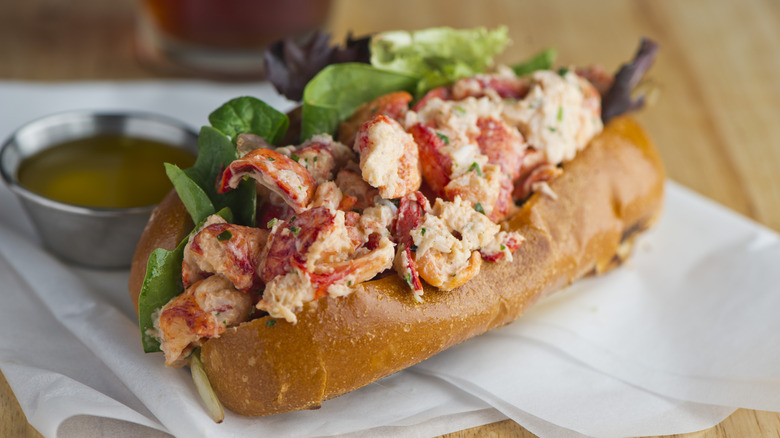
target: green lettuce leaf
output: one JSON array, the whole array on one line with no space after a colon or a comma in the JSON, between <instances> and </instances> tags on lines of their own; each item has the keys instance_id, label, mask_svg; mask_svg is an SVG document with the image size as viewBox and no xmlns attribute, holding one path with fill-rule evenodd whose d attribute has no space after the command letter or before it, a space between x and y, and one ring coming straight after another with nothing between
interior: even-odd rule
<instances>
[{"instance_id":1,"label":"green lettuce leaf","mask_svg":"<svg viewBox=\"0 0 780 438\"><path fill-rule=\"evenodd\" d=\"M537 54L525 61L511 66L512 69L517 76L522 76L540 70L547 70L552 69L557 55L557 51L551 48L543 51Z\"/></svg>"},{"instance_id":2,"label":"green lettuce leaf","mask_svg":"<svg viewBox=\"0 0 780 438\"><path fill-rule=\"evenodd\" d=\"M139 312L139 323L144 351L148 353L161 351L159 341L149 333L154 328L152 314L162 307L172 299L183 291L181 274L183 251L190 236L186 236L174 250L170 251L160 248L155 249L148 258L146 274L138 300ZM233 219L230 210L226 208L217 213L230 223ZM203 222L199 222L199 225L194 229L199 229Z\"/></svg>"},{"instance_id":3,"label":"green lettuce leaf","mask_svg":"<svg viewBox=\"0 0 780 438\"><path fill-rule=\"evenodd\" d=\"M484 28L464 29L454 29L446 27L439 27L411 32L401 31L384 32L374 36L371 41L371 65L381 69L411 75L419 79L416 92L418 96L433 88L450 83L458 79L484 72L486 68L492 64L494 56L502 52L509 43L507 27L500 27L490 31Z\"/></svg>"},{"instance_id":4,"label":"green lettuce leaf","mask_svg":"<svg viewBox=\"0 0 780 438\"><path fill-rule=\"evenodd\" d=\"M271 144L275 144L282 139L289 126L289 120L287 116L259 99L247 96L232 99L211 113L208 118L212 126L226 135L235 143L237 136L242 133L252 133L264 138Z\"/></svg>"},{"instance_id":5,"label":"green lettuce leaf","mask_svg":"<svg viewBox=\"0 0 780 438\"><path fill-rule=\"evenodd\" d=\"M387 93L400 90L414 91L418 78L402 73L381 70L363 63L343 63L329 65L315 76L304 89L303 102L302 141L314 135L322 133L334 134L340 121L349 117L359 105Z\"/></svg>"}]
</instances>

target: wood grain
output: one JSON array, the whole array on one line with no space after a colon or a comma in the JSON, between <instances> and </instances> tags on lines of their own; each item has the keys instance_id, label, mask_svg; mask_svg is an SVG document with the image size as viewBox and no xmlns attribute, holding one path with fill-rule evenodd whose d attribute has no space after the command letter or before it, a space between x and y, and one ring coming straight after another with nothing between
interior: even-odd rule
<instances>
[{"instance_id":1,"label":"wood grain","mask_svg":"<svg viewBox=\"0 0 780 438\"><path fill-rule=\"evenodd\" d=\"M395 0L388 2L357 0L335 0L327 28L339 39L351 30L356 35L399 28L416 29L439 25L459 27L508 25L513 43L502 59L515 61L546 47L556 46L561 64L583 65L596 61L611 71L631 56L641 35L657 39L662 48L651 75L661 90L660 100L640 116L661 150L670 178L776 231L780 231L780 123L776 123L780 103L780 2L769 0L730 1L726 0L602 0L598 2L510 0L427 0ZM134 47L134 0L4 0L0 6L0 78L48 81L106 79L138 79L159 77L161 72L143 67L138 61ZM780 437L780 414L740 409L720 424L706 431L674 436L690 438L755 437ZM0 376L0 436L35 437L40 436L27 422L5 379ZM446 435L450 438L485 436L528 437L535 436L510 420Z\"/></svg>"}]
</instances>

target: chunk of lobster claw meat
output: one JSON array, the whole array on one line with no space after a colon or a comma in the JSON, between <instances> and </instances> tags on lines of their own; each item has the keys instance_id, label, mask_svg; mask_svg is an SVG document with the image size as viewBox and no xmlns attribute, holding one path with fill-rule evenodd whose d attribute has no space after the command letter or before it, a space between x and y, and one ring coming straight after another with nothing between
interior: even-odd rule
<instances>
[{"instance_id":1,"label":"chunk of lobster claw meat","mask_svg":"<svg viewBox=\"0 0 780 438\"><path fill-rule=\"evenodd\" d=\"M509 178L498 165L488 164L481 168L477 167L451 180L444 189L445 199L454 200L457 196L469 203L477 212L482 213L494 222L499 222L507 217L511 212L514 205L512 197L513 185Z\"/></svg>"},{"instance_id":2,"label":"chunk of lobster claw meat","mask_svg":"<svg viewBox=\"0 0 780 438\"><path fill-rule=\"evenodd\" d=\"M527 147L525 141L518 131L500 119L492 117L478 117L477 122L478 134L476 139L480 152L486 156L489 163L497 165L511 180L515 180L519 175Z\"/></svg>"},{"instance_id":3,"label":"chunk of lobster claw meat","mask_svg":"<svg viewBox=\"0 0 780 438\"><path fill-rule=\"evenodd\" d=\"M457 197L452 201L444 201L438 198L432 210L426 213L423 222L410 232L416 249L414 253L415 263L420 276L431 285L443 290L450 290L463 284L478 274L482 260L479 249L491 244L500 230L500 226L494 223L483 214L478 212L465 200Z\"/></svg>"},{"instance_id":4,"label":"chunk of lobster claw meat","mask_svg":"<svg viewBox=\"0 0 780 438\"><path fill-rule=\"evenodd\" d=\"M362 125L358 132L355 142L355 147L360 155L360 167L363 179L373 187L378 188L381 197L387 199L393 199L402 197L419 189L422 181L420 162L417 145L413 137L405 131L399 122L385 115L378 115Z\"/></svg>"},{"instance_id":5,"label":"chunk of lobster claw meat","mask_svg":"<svg viewBox=\"0 0 780 438\"><path fill-rule=\"evenodd\" d=\"M253 309L251 296L236 289L230 281L223 277L215 275L194 283L181 294L171 300L153 316L156 337L160 340L161 348L165 356L165 364L169 366L186 366L188 355L192 349L201 345L203 340L220 336L228 328L247 320Z\"/></svg>"},{"instance_id":6,"label":"chunk of lobster claw meat","mask_svg":"<svg viewBox=\"0 0 780 438\"><path fill-rule=\"evenodd\" d=\"M257 275L257 268L261 251L266 243L269 232L264 229L231 224L221 221L207 219L205 226L199 231L191 236L184 250L182 266L182 278L185 288L199 280L214 274L220 275L231 281L238 290L247 291L262 287L262 282Z\"/></svg>"},{"instance_id":7,"label":"chunk of lobster claw meat","mask_svg":"<svg viewBox=\"0 0 780 438\"><path fill-rule=\"evenodd\" d=\"M268 312L272 317L283 318L292 323L297 321L295 311L305 303L327 295L342 296L351 293L353 289L391 266L394 252L393 245L387 236L380 237L375 245L355 247L362 244L362 239L352 240L345 212L324 207L317 207L306 211L286 223L275 224L269 241L263 276L267 282L262 300L257 304L257 308ZM358 213L351 212L355 217Z\"/></svg>"},{"instance_id":8,"label":"chunk of lobster claw meat","mask_svg":"<svg viewBox=\"0 0 780 438\"><path fill-rule=\"evenodd\" d=\"M248 176L278 195L297 212L305 210L314 195L317 185L314 179L308 170L300 164L288 157L272 150L260 148L252 151L229 164L223 173L217 188L219 193L224 193L237 187L244 177Z\"/></svg>"},{"instance_id":9,"label":"chunk of lobster claw meat","mask_svg":"<svg viewBox=\"0 0 780 438\"><path fill-rule=\"evenodd\" d=\"M470 253L470 257L463 261L459 260L458 255L461 253L455 252L446 253L438 251L429 251L416 258L416 263L419 274L423 279L431 285L442 290L447 291L451 290L464 284L478 274L480 270L482 259L479 251L474 251Z\"/></svg>"},{"instance_id":10,"label":"chunk of lobster claw meat","mask_svg":"<svg viewBox=\"0 0 780 438\"><path fill-rule=\"evenodd\" d=\"M405 91L398 91L383 95L358 107L351 117L340 124L338 131L338 140L349 146L353 145L358 131L364 123L379 115L385 115L397 121L401 121L409 109L409 104L413 99L412 95Z\"/></svg>"},{"instance_id":11,"label":"chunk of lobster claw meat","mask_svg":"<svg viewBox=\"0 0 780 438\"><path fill-rule=\"evenodd\" d=\"M418 149L421 166L421 173L425 181L437 197L444 197L444 187L450 182L453 164L452 158L443 151L445 145L444 141L436 132L432 127L425 125L421 123L417 123L409 128L409 132L413 137L418 145Z\"/></svg>"}]
</instances>

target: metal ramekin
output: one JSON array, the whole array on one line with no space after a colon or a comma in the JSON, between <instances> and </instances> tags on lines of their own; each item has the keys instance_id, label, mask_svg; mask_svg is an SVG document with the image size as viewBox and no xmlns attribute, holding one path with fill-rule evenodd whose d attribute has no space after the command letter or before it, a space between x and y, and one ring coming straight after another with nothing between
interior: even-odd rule
<instances>
[{"instance_id":1,"label":"metal ramekin","mask_svg":"<svg viewBox=\"0 0 780 438\"><path fill-rule=\"evenodd\" d=\"M103 268L122 268L130 265L138 240L155 205L129 208L94 208L67 204L44 197L29 190L19 184L17 172L24 159L38 152L67 141L104 134L117 134L159 141L197 153L197 133L183 123L170 118L148 113L134 112L123 113L119 112L107 113L84 111L76 111L51 115L33 121L21 127L4 142L0 151L0 172L5 182L20 200L39 235L44 246L52 253L66 261L84 266Z\"/></svg>"}]
</instances>

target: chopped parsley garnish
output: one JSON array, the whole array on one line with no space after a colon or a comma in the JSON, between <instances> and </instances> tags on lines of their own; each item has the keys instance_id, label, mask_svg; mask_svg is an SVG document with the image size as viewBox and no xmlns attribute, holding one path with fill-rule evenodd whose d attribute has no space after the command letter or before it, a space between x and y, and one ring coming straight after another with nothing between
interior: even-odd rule
<instances>
[{"instance_id":1,"label":"chopped parsley garnish","mask_svg":"<svg viewBox=\"0 0 780 438\"><path fill-rule=\"evenodd\" d=\"M468 170L469 171L473 171L474 169L479 177L483 176L483 174L479 165L477 162L473 162L475 163L472 163Z\"/></svg>"},{"instance_id":2,"label":"chopped parsley garnish","mask_svg":"<svg viewBox=\"0 0 780 438\"><path fill-rule=\"evenodd\" d=\"M445 145L449 145L450 141L449 137L445 134L440 132L436 132L437 137L441 139L443 141Z\"/></svg>"},{"instance_id":3,"label":"chopped parsley garnish","mask_svg":"<svg viewBox=\"0 0 780 438\"><path fill-rule=\"evenodd\" d=\"M293 225L290 228L291 233L296 236L300 233L301 229L302 228Z\"/></svg>"},{"instance_id":4,"label":"chopped parsley garnish","mask_svg":"<svg viewBox=\"0 0 780 438\"><path fill-rule=\"evenodd\" d=\"M293 215L295 216L293 216L289 219L288 223L290 223L290 224L294 222L297 217L298 216Z\"/></svg>"},{"instance_id":5,"label":"chopped parsley garnish","mask_svg":"<svg viewBox=\"0 0 780 438\"><path fill-rule=\"evenodd\" d=\"M555 133L557 131L556 127L552 126L548 126L548 130L551 132Z\"/></svg>"},{"instance_id":6,"label":"chopped parsley garnish","mask_svg":"<svg viewBox=\"0 0 780 438\"><path fill-rule=\"evenodd\" d=\"M557 119L560 123L563 119L563 110L562 106L559 106L558 109L557 115Z\"/></svg>"},{"instance_id":7,"label":"chopped parsley garnish","mask_svg":"<svg viewBox=\"0 0 780 438\"><path fill-rule=\"evenodd\" d=\"M312 161L316 163L318 158L316 155L313 159L314 160Z\"/></svg>"},{"instance_id":8,"label":"chopped parsley garnish","mask_svg":"<svg viewBox=\"0 0 780 438\"><path fill-rule=\"evenodd\" d=\"M411 273L407 273L405 276L405 280L408 286L411 288L413 287Z\"/></svg>"},{"instance_id":9,"label":"chopped parsley garnish","mask_svg":"<svg viewBox=\"0 0 780 438\"><path fill-rule=\"evenodd\" d=\"M485 214L483 207L479 201L474 207L474 210L482 214Z\"/></svg>"},{"instance_id":10,"label":"chopped parsley garnish","mask_svg":"<svg viewBox=\"0 0 780 438\"><path fill-rule=\"evenodd\" d=\"M426 228L422 227L424 228L421 228L421 236L424 236L426 232Z\"/></svg>"},{"instance_id":11,"label":"chopped parsley garnish","mask_svg":"<svg viewBox=\"0 0 780 438\"><path fill-rule=\"evenodd\" d=\"M353 280L348 280L347 283L348 286L351 287L353 282L351 281Z\"/></svg>"},{"instance_id":12,"label":"chopped parsley garnish","mask_svg":"<svg viewBox=\"0 0 780 438\"><path fill-rule=\"evenodd\" d=\"M455 111L460 114L465 114L466 112L466 110L461 106L459 105L455 107Z\"/></svg>"},{"instance_id":13,"label":"chopped parsley garnish","mask_svg":"<svg viewBox=\"0 0 780 438\"><path fill-rule=\"evenodd\" d=\"M276 320L272 319L269 319L266 323L267 327L272 327L276 324Z\"/></svg>"},{"instance_id":14,"label":"chopped parsley garnish","mask_svg":"<svg viewBox=\"0 0 780 438\"><path fill-rule=\"evenodd\" d=\"M267 160L273 162L275 161L275 158L271 157L267 157Z\"/></svg>"},{"instance_id":15,"label":"chopped parsley garnish","mask_svg":"<svg viewBox=\"0 0 780 438\"><path fill-rule=\"evenodd\" d=\"M217 240L221 242L223 242L229 240L233 237L232 233L228 230L224 230L224 231L217 235Z\"/></svg>"},{"instance_id":16,"label":"chopped parsley garnish","mask_svg":"<svg viewBox=\"0 0 780 438\"><path fill-rule=\"evenodd\" d=\"M502 251L506 250L506 246L503 244L500 245L500 250Z\"/></svg>"},{"instance_id":17,"label":"chopped parsley garnish","mask_svg":"<svg viewBox=\"0 0 780 438\"><path fill-rule=\"evenodd\" d=\"M299 156L294 153L292 153L291 156L292 160L297 161L295 162L299 162L300 158Z\"/></svg>"},{"instance_id":18,"label":"chopped parsley garnish","mask_svg":"<svg viewBox=\"0 0 780 438\"><path fill-rule=\"evenodd\" d=\"M269 221L266 223L268 229L270 229L272 228L280 222L279 219L275 218L274 218Z\"/></svg>"},{"instance_id":19,"label":"chopped parsley garnish","mask_svg":"<svg viewBox=\"0 0 780 438\"><path fill-rule=\"evenodd\" d=\"M558 70L558 74L561 76L565 76L569 71L569 69L564 67L562 67Z\"/></svg>"}]
</instances>

